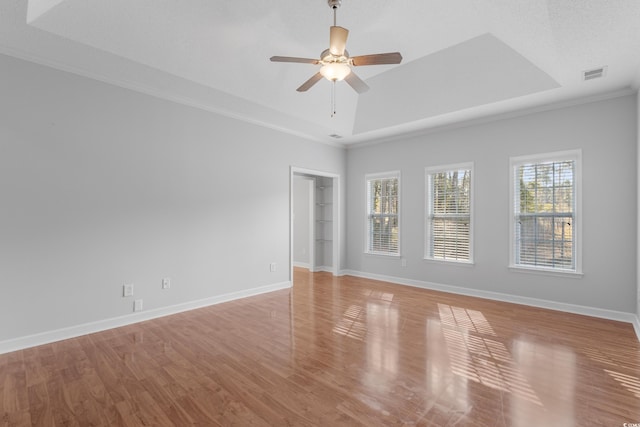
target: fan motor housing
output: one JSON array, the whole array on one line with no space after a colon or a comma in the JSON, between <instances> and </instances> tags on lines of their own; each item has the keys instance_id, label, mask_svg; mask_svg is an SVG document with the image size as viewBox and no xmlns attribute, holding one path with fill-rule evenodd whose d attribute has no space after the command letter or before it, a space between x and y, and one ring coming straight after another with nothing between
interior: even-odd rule
<instances>
[{"instance_id":1,"label":"fan motor housing","mask_svg":"<svg viewBox=\"0 0 640 427\"><path fill-rule=\"evenodd\" d=\"M330 8L335 9L339 8L341 6L342 0L327 0L327 2Z\"/></svg>"},{"instance_id":2,"label":"fan motor housing","mask_svg":"<svg viewBox=\"0 0 640 427\"><path fill-rule=\"evenodd\" d=\"M322 64L333 63L349 63L349 55L347 50L345 48L343 55L337 56L332 54L329 49L325 49L320 55L320 61Z\"/></svg>"}]
</instances>

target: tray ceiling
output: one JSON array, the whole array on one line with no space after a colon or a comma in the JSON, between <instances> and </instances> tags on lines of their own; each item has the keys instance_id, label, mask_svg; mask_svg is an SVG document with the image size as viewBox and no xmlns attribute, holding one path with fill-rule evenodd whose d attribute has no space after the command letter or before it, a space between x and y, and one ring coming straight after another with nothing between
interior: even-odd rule
<instances>
[{"instance_id":1,"label":"tray ceiling","mask_svg":"<svg viewBox=\"0 0 640 427\"><path fill-rule=\"evenodd\" d=\"M178 1L170 0L4 0L0 4L0 48L1 52L323 142L358 143L510 111L605 94L635 87L640 57L640 3L636 1L566 0L542 1L518 0L437 2L421 0L344 0L338 12L338 24L350 29L347 47L351 56L400 50L404 59L402 64L354 68L372 89L359 96L343 81L336 85L337 116L330 117L331 82L323 80L304 94L294 90L318 70L316 65L269 62L270 55L317 57L328 45L328 31L333 16L325 0L236 0L225 2L205 0ZM585 70L606 66L605 77L588 81L581 79ZM330 137L333 133L342 136L338 141Z\"/></svg>"}]
</instances>

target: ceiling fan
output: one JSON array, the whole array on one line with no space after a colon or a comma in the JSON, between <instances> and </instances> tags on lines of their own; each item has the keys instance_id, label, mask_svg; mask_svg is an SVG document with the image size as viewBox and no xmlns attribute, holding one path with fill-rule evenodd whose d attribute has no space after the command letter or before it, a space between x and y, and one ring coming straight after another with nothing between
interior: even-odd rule
<instances>
[{"instance_id":1,"label":"ceiling fan","mask_svg":"<svg viewBox=\"0 0 640 427\"><path fill-rule=\"evenodd\" d=\"M323 78L333 82L345 80L357 93L366 92L370 87L352 71L352 67L370 65L393 64L399 64L402 59L401 53L397 52L374 54L351 57L345 48L349 31L345 28L336 25L336 12L343 0L327 0L329 6L333 11L333 24L330 28L330 34L329 49L324 50L320 55L320 59L278 56L273 56L269 59L273 62L281 62L304 63L318 65L322 65L319 71L297 88L297 92L305 92Z\"/></svg>"}]
</instances>

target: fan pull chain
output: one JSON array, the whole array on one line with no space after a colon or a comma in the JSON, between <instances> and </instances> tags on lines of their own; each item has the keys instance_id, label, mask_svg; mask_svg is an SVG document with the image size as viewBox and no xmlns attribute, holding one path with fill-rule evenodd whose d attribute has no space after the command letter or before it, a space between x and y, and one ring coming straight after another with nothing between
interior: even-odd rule
<instances>
[{"instance_id":1,"label":"fan pull chain","mask_svg":"<svg viewBox=\"0 0 640 427\"><path fill-rule=\"evenodd\" d=\"M336 98L335 91L336 81L334 80L332 81L331 98L331 118L335 117L336 111Z\"/></svg>"}]
</instances>

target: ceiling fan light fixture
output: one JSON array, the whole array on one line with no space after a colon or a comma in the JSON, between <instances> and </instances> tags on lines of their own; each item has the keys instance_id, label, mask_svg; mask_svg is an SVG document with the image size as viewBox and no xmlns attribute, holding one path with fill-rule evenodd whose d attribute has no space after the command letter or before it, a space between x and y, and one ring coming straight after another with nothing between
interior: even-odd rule
<instances>
[{"instance_id":1,"label":"ceiling fan light fixture","mask_svg":"<svg viewBox=\"0 0 640 427\"><path fill-rule=\"evenodd\" d=\"M331 81L341 81L345 79L351 72L351 68L346 63L332 62L333 63L328 63L322 66L320 70L320 74L328 80Z\"/></svg>"},{"instance_id":2,"label":"ceiling fan light fixture","mask_svg":"<svg viewBox=\"0 0 640 427\"><path fill-rule=\"evenodd\" d=\"M374 54L351 57L346 49L346 45L349 33L348 29L338 26L336 20L337 11L343 0L326 0L333 13L333 24L329 29L329 48L324 50L320 55L320 59L279 56L273 56L269 59L273 62L288 62L321 65L321 69L295 90L299 92L305 92L317 83L324 77L332 83L332 110L331 117L335 116L335 81L344 81L359 94L366 92L370 87L350 69L355 66L368 65L399 64L403 58L399 52L394 52Z\"/></svg>"}]
</instances>

